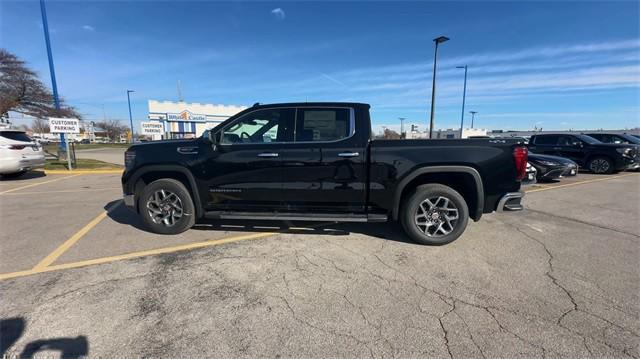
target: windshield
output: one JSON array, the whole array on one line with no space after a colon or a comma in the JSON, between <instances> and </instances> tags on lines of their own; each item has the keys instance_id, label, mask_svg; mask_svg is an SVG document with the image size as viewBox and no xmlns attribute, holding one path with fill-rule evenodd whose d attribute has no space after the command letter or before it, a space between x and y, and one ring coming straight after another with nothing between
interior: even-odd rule
<instances>
[{"instance_id":1,"label":"windshield","mask_svg":"<svg viewBox=\"0 0 640 359\"><path fill-rule=\"evenodd\" d=\"M629 143L634 144L640 144L640 138L633 136L635 135L623 134L617 135Z\"/></svg>"}]
</instances>

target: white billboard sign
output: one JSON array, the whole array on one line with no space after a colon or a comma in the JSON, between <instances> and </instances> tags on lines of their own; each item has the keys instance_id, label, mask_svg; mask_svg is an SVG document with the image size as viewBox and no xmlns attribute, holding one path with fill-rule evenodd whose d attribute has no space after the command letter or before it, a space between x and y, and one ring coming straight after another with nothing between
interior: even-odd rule
<instances>
[{"instance_id":1,"label":"white billboard sign","mask_svg":"<svg viewBox=\"0 0 640 359\"><path fill-rule=\"evenodd\" d=\"M61 133L76 134L80 133L80 125L78 119L66 118L49 118L50 133Z\"/></svg>"},{"instance_id":2,"label":"white billboard sign","mask_svg":"<svg viewBox=\"0 0 640 359\"><path fill-rule=\"evenodd\" d=\"M160 135L164 134L164 126L162 123L156 122L141 122L141 134L146 135Z\"/></svg>"}]
</instances>

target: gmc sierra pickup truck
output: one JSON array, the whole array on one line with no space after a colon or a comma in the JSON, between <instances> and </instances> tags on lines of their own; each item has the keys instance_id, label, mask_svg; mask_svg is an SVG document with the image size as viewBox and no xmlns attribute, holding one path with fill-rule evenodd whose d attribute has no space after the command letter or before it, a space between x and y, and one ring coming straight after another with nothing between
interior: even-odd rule
<instances>
[{"instance_id":1,"label":"gmc sierra pickup truck","mask_svg":"<svg viewBox=\"0 0 640 359\"><path fill-rule=\"evenodd\" d=\"M133 145L125 153L125 170L122 177L124 203L138 213L150 231L162 234L175 234L187 230L202 218L262 220L289 220L343 222L379 222L397 220L412 239L419 243L437 245L452 242L464 232L469 218L477 222L484 213L522 210L520 182L525 176L528 149L519 141L504 139L426 140L373 140L368 105L360 103L287 103L254 106L238 113L196 139L160 141Z\"/></svg>"}]
</instances>

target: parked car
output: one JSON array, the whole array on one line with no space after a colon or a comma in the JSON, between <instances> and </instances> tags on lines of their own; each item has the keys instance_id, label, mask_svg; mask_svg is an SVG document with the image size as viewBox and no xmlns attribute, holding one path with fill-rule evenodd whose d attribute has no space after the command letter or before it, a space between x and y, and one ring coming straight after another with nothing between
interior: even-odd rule
<instances>
[{"instance_id":1,"label":"parked car","mask_svg":"<svg viewBox=\"0 0 640 359\"><path fill-rule=\"evenodd\" d=\"M525 174L528 150L517 140L372 140L369 105L357 103L292 103L253 106L231 117L198 139L158 141L132 145L125 153L125 170L122 177L124 203L138 213L149 230L156 233L175 234L188 230L199 218L349 222L383 222L390 219L400 221L407 235L417 242L425 244L444 244L453 241L464 232L469 218L478 221L483 213L522 210L520 186Z\"/></svg>"},{"instance_id":2,"label":"parked car","mask_svg":"<svg viewBox=\"0 0 640 359\"><path fill-rule=\"evenodd\" d=\"M536 170L536 181L541 182L548 181L561 178L567 176L573 176L577 175L578 169L578 165L573 161L562 157L537 154L530 152L528 157L528 161Z\"/></svg>"},{"instance_id":3,"label":"parked car","mask_svg":"<svg viewBox=\"0 0 640 359\"><path fill-rule=\"evenodd\" d=\"M540 134L532 136L528 146L531 152L548 155L558 156L570 159L579 165L595 173L603 173L607 174L628 169L632 169L640 166L638 150L638 146L621 144L605 144L589 136L578 134Z\"/></svg>"},{"instance_id":4,"label":"parked car","mask_svg":"<svg viewBox=\"0 0 640 359\"><path fill-rule=\"evenodd\" d=\"M44 167L45 161L45 157L43 147L26 135L25 131L9 129L0 129L0 175L5 178L18 177L31 170L37 168Z\"/></svg>"},{"instance_id":5,"label":"parked car","mask_svg":"<svg viewBox=\"0 0 640 359\"><path fill-rule=\"evenodd\" d=\"M599 141L604 143L627 144L631 144L640 145L640 139L632 135L626 134L618 134L597 132L595 133L585 133L585 135L592 137Z\"/></svg>"}]
</instances>

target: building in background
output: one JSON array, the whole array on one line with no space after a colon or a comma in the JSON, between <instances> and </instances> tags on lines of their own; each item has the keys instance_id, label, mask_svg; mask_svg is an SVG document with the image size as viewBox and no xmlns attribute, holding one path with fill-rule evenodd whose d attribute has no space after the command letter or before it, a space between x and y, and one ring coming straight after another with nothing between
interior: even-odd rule
<instances>
[{"instance_id":1,"label":"building in background","mask_svg":"<svg viewBox=\"0 0 640 359\"><path fill-rule=\"evenodd\" d=\"M456 129L442 129L434 130L433 135L433 139L460 139L460 128ZM466 138L480 136L487 136L488 131L487 129L469 128L464 128L462 134L462 139Z\"/></svg>"},{"instance_id":2,"label":"building in background","mask_svg":"<svg viewBox=\"0 0 640 359\"><path fill-rule=\"evenodd\" d=\"M245 106L220 105L195 103L150 100L148 102L149 111L148 118L152 121L158 121L163 124L165 133L164 138L192 138L200 136L204 131L213 127L246 108Z\"/></svg>"}]
</instances>

